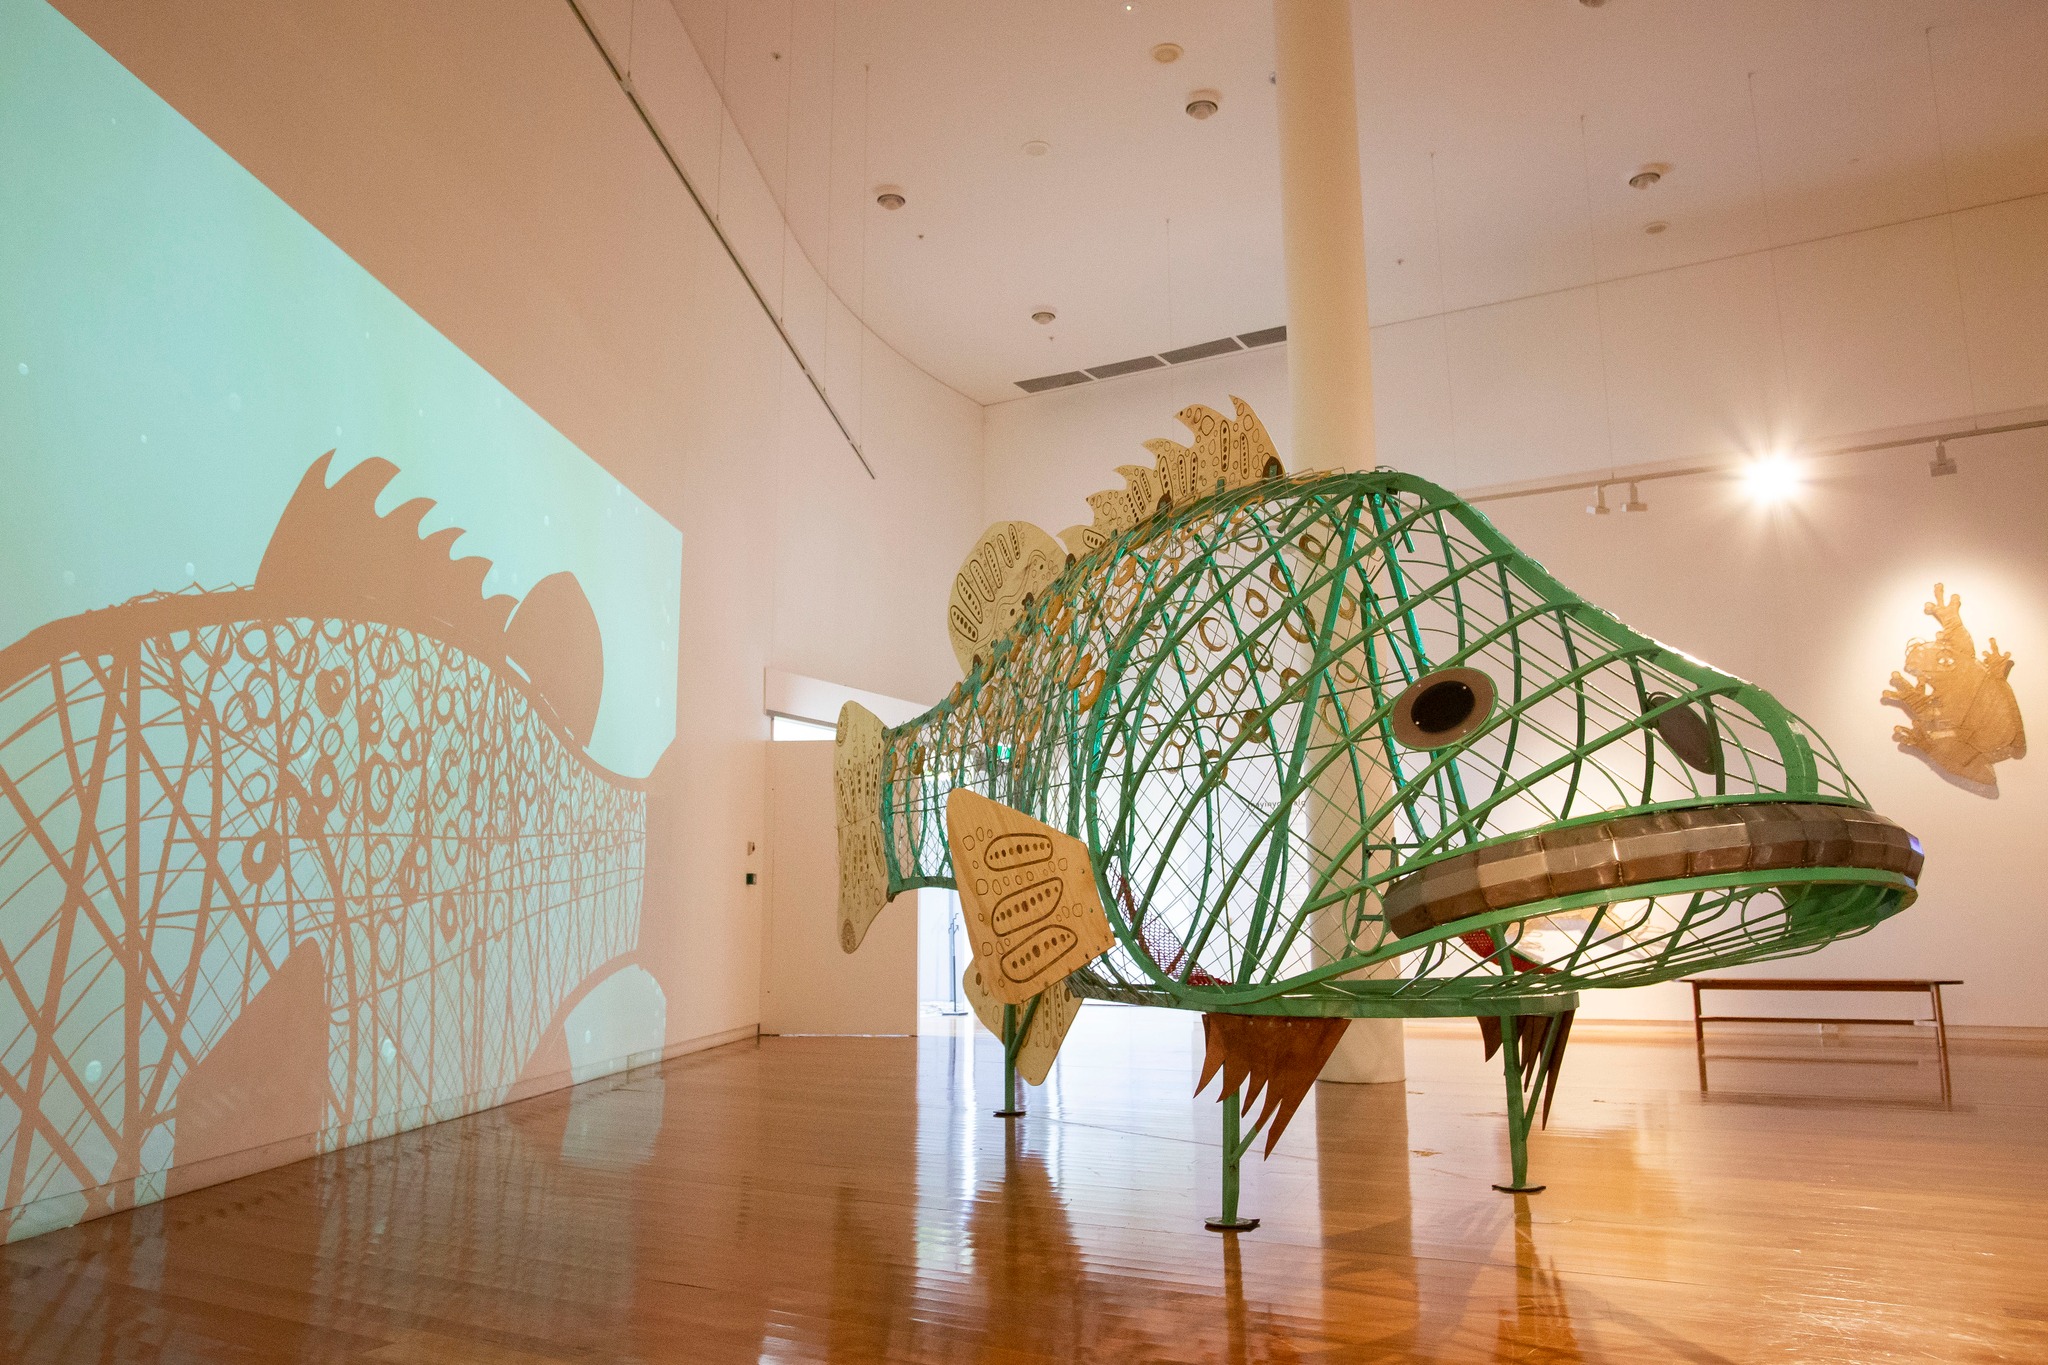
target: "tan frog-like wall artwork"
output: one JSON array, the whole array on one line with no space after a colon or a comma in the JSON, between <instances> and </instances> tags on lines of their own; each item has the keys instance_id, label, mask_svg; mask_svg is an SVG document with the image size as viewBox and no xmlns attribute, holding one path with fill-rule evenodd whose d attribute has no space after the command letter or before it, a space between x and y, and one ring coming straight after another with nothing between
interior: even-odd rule
<instances>
[{"instance_id":1,"label":"tan frog-like wall artwork","mask_svg":"<svg viewBox=\"0 0 2048 1365\"><path fill-rule=\"evenodd\" d=\"M1895 671L1881 701L1903 708L1912 723L1894 728L1894 739L1903 749L1916 752L1944 771L1973 784L1996 787L1995 763L2025 756L2025 739L2019 705L2008 678L2014 659L1999 650L1994 636L1980 659L1961 617L1961 595L1945 596L1943 585L1935 584L1934 599L1923 608L1941 627L1933 641L1914 639L1907 644L1904 668L1909 677Z\"/></svg>"}]
</instances>

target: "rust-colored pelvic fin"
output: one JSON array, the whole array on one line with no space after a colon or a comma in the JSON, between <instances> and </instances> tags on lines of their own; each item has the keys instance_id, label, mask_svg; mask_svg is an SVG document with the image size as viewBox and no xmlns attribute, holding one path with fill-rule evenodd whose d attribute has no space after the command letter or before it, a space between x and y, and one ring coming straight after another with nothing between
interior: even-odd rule
<instances>
[{"instance_id":1,"label":"rust-colored pelvic fin","mask_svg":"<svg viewBox=\"0 0 2048 1365\"><path fill-rule=\"evenodd\" d=\"M1543 1066L1540 1082L1543 1093L1540 1123L1546 1127L1575 1011L1567 1010L1554 1015L1524 1015L1516 1017L1521 1083L1527 1093L1537 1067ZM1480 1016L1477 1020L1485 1046L1485 1058L1490 1061L1499 1050L1502 1042L1501 1019L1491 1016ZM1555 1042L1545 1054L1552 1027L1557 1030Z\"/></svg>"},{"instance_id":2,"label":"rust-colored pelvic fin","mask_svg":"<svg viewBox=\"0 0 2048 1365\"><path fill-rule=\"evenodd\" d=\"M1342 1037L1349 1021L1343 1018L1302 1018L1204 1013L1205 1060L1195 1093L1200 1094L1220 1070L1224 1081L1219 1099L1248 1086L1242 1102L1247 1112L1263 1091L1265 1098L1256 1122L1266 1125L1264 1154L1268 1156Z\"/></svg>"}]
</instances>

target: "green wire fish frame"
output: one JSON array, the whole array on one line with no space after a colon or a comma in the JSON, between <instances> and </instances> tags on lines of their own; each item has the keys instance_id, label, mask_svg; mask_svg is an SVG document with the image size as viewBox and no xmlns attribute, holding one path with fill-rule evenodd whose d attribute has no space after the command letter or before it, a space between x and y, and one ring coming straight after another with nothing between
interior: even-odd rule
<instances>
[{"instance_id":1,"label":"green wire fish frame","mask_svg":"<svg viewBox=\"0 0 2048 1365\"><path fill-rule=\"evenodd\" d=\"M1580 988L1638 986L1698 971L1808 952L1869 929L1913 900L1913 883L1892 872L1825 866L1661 881L1518 906L1396 939L1379 912L1382 888L1434 858L1558 827L1680 807L1775 800L1868 807L1822 740L1766 691L1651 640L1567 590L1460 498L1416 476L1384 471L1277 476L1157 514L1070 564L942 704L886 734L881 805L889 891L954 884L943 822L946 794L966 786L1085 839L1119 945L1068 981L1084 997L1214 1011L1359 1017L1533 1013L1573 1007ZM1394 738L1392 703L1417 678L1453 666L1486 672L1499 700L1478 730L1447 749L1407 750ZM1683 711L1710 739L1710 762L1681 761L1658 727Z\"/></svg>"}]
</instances>

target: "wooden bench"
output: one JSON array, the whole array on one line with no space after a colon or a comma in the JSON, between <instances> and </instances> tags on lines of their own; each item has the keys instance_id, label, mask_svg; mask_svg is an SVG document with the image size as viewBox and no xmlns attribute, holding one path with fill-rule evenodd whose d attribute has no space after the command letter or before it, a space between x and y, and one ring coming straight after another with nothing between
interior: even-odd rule
<instances>
[{"instance_id":1,"label":"wooden bench","mask_svg":"<svg viewBox=\"0 0 2048 1365\"><path fill-rule=\"evenodd\" d=\"M1946 1102L1951 1096L1949 1062L1941 987L1964 984L1961 980L1792 978L1717 976L1683 979L1691 987L1701 1090L1707 1089L1704 1023L1712 1022L1844 1024L1916 1026L1930 1021L1935 1027L1942 1099ZM1810 1016L1710 1015L1702 1014L1702 992L1706 990L1821 992L1846 992L1926 995L1931 1003L1932 1019L1918 1017L1836 1018Z\"/></svg>"}]
</instances>

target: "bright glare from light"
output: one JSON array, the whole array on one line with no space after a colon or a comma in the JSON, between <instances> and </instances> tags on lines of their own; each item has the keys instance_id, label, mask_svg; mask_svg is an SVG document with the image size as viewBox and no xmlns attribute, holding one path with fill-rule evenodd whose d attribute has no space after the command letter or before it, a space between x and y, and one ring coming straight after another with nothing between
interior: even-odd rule
<instances>
[{"instance_id":1,"label":"bright glare from light","mask_svg":"<svg viewBox=\"0 0 2048 1365\"><path fill-rule=\"evenodd\" d=\"M1803 471L1797 463L1781 452L1773 452L1754 459L1744 468L1742 480L1751 498L1760 505L1771 506L1786 502L1798 492L1803 482Z\"/></svg>"}]
</instances>

